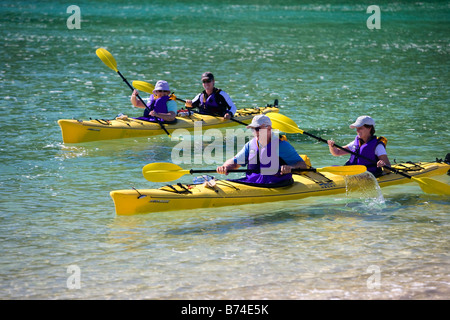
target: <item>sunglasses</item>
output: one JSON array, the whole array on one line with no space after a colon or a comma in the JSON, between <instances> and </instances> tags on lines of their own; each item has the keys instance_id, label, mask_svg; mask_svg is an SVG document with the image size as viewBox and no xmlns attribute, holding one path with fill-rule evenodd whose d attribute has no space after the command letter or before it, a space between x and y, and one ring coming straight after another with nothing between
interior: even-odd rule
<instances>
[{"instance_id":1,"label":"sunglasses","mask_svg":"<svg viewBox=\"0 0 450 320\"><path fill-rule=\"evenodd\" d=\"M257 133L258 132L262 129L267 129L267 126L263 126L265 127L261 127L253 128L253 131L254 129Z\"/></svg>"},{"instance_id":2,"label":"sunglasses","mask_svg":"<svg viewBox=\"0 0 450 320\"><path fill-rule=\"evenodd\" d=\"M210 83L213 81L209 79L207 80L202 80L202 83Z\"/></svg>"},{"instance_id":3,"label":"sunglasses","mask_svg":"<svg viewBox=\"0 0 450 320\"><path fill-rule=\"evenodd\" d=\"M169 92L171 91L159 90L155 90L156 93L160 93Z\"/></svg>"}]
</instances>

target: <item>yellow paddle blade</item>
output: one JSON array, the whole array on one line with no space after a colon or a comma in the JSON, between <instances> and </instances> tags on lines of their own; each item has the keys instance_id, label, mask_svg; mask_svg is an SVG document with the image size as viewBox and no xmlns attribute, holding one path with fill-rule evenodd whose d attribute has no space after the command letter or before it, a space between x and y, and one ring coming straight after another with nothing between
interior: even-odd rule
<instances>
[{"instance_id":1,"label":"yellow paddle blade","mask_svg":"<svg viewBox=\"0 0 450 320\"><path fill-rule=\"evenodd\" d=\"M178 179L186 174L190 174L190 170L183 169L177 165L170 163L151 163L144 166L142 170L144 176L146 180L153 182L160 182L173 181Z\"/></svg>"},{"instance_id":2,"label":"yellow paddle blade","mask_svg":"<svg viewBox=\"0 0 450 320\"><path fill-rule=\"evenodd\" d=\"M355 175L360 174L366 171L367 169L365 166L361 165L351 165L347 166L333 166L321 168L317 168L316 171L319 172L326 172L338 175Z\"/></svg>"},{"instance_id":3,"label":"yellow paddle blade","mask_svg":"<svg viewBox=\"0 0 450 320\"><path fill-rule=\"evenodd\" d=\"M303 134L303 130L299 129L297 125L293 120L288 117L281 114L279 113L271 112L266 114L272 121L272 127L286 133L299 133Z\"/></svg>"},{"instance_id":4,"label":"yellow paddle blade","mask_svg":"<svg viewBox=\"0 0 450 320\"><path fill-rule=\"evenodd\" d=\"M423 177L425 178L420 178L412 177L412 180L418 182L420 187L426 193L433 194L446 195L450 195L450 186L446 183L429 178Z\"/></svg>"},{"instance_id":5,"label":"yellow paddle blade","mask_svg":"<svg viewBox=\"0 0 450 320\"><path fill-rule=\"evenodd\" d=\"M133 81L132 84L135 89L148 93L152 94L154 89L154 85L151 84L143 81Z\"/></svg>"},{"instance_id":6,"label":"yellow paddle blade","mask_svg":"<svg viewBox=\"0 0 450 320\"><path fill-rule=\"evenodd\" d=\"M96 50L96 52L97 56L102 60L104 64L113 70L117 72L118 71L117 66L117 64L114 58L111 53L109 53L106 49L102 48L100 48Z\"/></svg>"}]
</instances>

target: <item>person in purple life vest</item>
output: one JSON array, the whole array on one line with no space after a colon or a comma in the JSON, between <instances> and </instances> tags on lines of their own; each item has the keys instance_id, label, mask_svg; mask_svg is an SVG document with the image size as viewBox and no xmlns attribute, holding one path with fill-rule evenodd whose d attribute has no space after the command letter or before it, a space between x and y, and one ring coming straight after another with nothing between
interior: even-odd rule
<instances>
[{"instance_id":1,"label":"person in purple life vest","mask_svg":"<svg viewBox=\"0 0 450 320\"><path fill-rule=\"evenodd\" d=\"M361 116L356 119L355 123L351 124L349 128L356 129L357 135L353 141L342 148L355 152L356 155L351 155L349 160L347 161L346 165L365 165L368 171L377 177L383 174L383 166L390 166L390 162L387 155L386 147L387 139L383 137L379 137L375 136L375 121L369 116ZM335 142L332 140L328 140L329 149L331 154L334 156L348 155L349 153L334 146ZM357 154L364 156L359 158Z\"/></svg>"},{"instance_id":2,"label":"person in purple life vest","mask_svg":"<svg viewBox=\"0 0 450 320\"><path fill-rule=\"evenodd\" d=\"M214 75L210 72L203 73L201 78L204 91L200 93L192 100L186 100L185 106L188 108L197 108L200 114L207 114L221 116L226 120L229 120L235 113L237 109L229 95L224 91L215 87L215 82Z\"/></svg>"},{"instance_id":3,"label":"person in purple life vest","mask_svg":"<svg viewBox=\"0 0 450 320\"><path fill-rule=\"evenodd\" d=\"M145 109L144 113L142 117L134 118L137 119L154 122L159 121L165 123L172 123L176 122L177 106L176 101L170 99L170 90L169 85L167 81L159 80L156 84L152 94L149 99L146 105L136 98L136 95L139 94L137 90L134 90L131 96L131 103L136 107L140 108Z\"/></svg>"},{"instance_id":4,"label":"person in purple life vest","mask_svg":"<svg viewBox=\"0 0 450 320\"><path fill-rule=\"evenodd\" d=\"M247 171L245 178L230 180L242 183L264 187L280 187L287 186L293 183L291 170L296 169L303 169L308 168L306 164L289 142L284 139L279 137L278 133L272 132L272 123L270 118L265 115L258 115L253 118L251 124L246 127L252 129L254 138L249 141L245 145L233 158L229 159L221 166L217 167L216 171L220 174L229 174L228 170L233 170L238 168L242 165L247 165Z\"/></svg>"}]
</instances>

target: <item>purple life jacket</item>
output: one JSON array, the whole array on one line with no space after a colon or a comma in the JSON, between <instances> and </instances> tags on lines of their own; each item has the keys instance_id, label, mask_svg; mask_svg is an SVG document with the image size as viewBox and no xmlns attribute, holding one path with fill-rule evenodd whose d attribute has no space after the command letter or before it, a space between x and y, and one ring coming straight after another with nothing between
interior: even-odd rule
<instances>
[{"instance_id":1,"label":"purple life jacket","mask_svg":"<svg viewBox=\"0 0 450 320\"><path fill-rule=\"evenodd\" d=\"M199 109L199 113L204 114L211 114L215 115L224 116L229 109L229 106L225 100L225 99L220 93L221 89L214 88L211 95L207 96L206 91L203 91L199 98L200 102Z\"/></svg>"},{"instance_id":2,"label":"purple life jacket","mask_svg":"<svg viewBox=\"0 0 450 320\"><path fill-rule=\"evenodd\" d=\"M345 165L363 165L367 167L367 170L376 176L380 176L382 173L382 168L375 166L379 159L375 152L377 145L381 143L385 146L385 144L375 136L371 137L368 142L361 145L361 140L356 135L355 140L355 144L358 146L355 151L356 155L352 154L348 160ZM373 160L371 161L367 160L366 158ZM358 155L364 156L360 158Z\"/></svg>"},{"instance_id":3,"label":"purple life jacket","mask_svg":"<svg viewBox=\"0 0 450 320\"><path fill-rule=\"evenodd\" d=\"M142 117L134 118L137 119L154 122L158 122L172 123L172 121L165 121L164 119L160 118L156 118L152 116L148 114L153 110L157 113L167 113L168 111L167 107L167 103L170 99L170 97L168 96L164 96L160 98L156 99L155 98L152 94ZM173 121L174 122L177 120Z\"/></svg>"},{"instance_id":4,"label":"purple life jacket","mask_svg":"<svg viewBox=\"0 0 450 320\"><path fill-rule=\"evenodd\" d=\"M273 158L271 153L278 154L278 147L271 142L267 145L259 149L259 147L256 139L253 139L250 144L246 177L240 179L234 180L238 182L258 185L266 187L275 186L286 186L292 183L292 174L280 174L281 166L287 164L284 160L278 156L273 164L272 162ZM276 168L271 168L271 165L276 165ZM278 160L278 163L275 162Z\"/></svg>"},{"instance_id":5,"label":"purple life jacket","mask_svg":"<svg viewBox=\"0 0 450 320\"><path fill-rule=\"evenodd\" d=\"M151 95L150 100L147 105L147 107L144 112L144 116L148 117L150 112L150 111L154 110L157 113L167 113L168 111L167 107L167 103L170 99L170 97L168 96L164 96L160 98L156 99L154 95Z\"/></svg>"}]
</instances>

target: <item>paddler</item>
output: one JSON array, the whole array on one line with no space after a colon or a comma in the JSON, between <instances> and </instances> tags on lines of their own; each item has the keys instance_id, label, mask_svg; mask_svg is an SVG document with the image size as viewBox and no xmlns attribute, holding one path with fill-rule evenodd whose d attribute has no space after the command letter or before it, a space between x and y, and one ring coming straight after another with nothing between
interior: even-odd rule
<instances>
[{"instance_id":1,"label":"paddler","mask_svg":"<svg viewBox=\"0 0 450 320\"><path fill-rule=\"evenodd\" d=\"M383 137L379 137L375 136L375 120L369 116L365 115L357 118L355 122L349 128L356 129L357 135L353 141L342 147L364 157L360 157L352 154L346 164L347 165L363 165L367 167L366 169L377 177L383 174L383 166L390 166L390 162L387 155L386 147L387 139ZM330 153L334 156L348 155L349 153L334 146L335 142L332 140L328 140L327 142L329 146Z\"/></svg>"},{"instance_id":2,"label":"paddler","mask_svg":"<svg viewBox=\"0 0 450 320\"><path fill-rule=\"evenodd\" d=\"M137 90L134 90L131 96L131 103L136 107L140 108L145 109L144 113L142 117L134 118L147 121L155 122L159 121L165 123L172 123L176 122L177 106L176 101L170 99L170 90L168 82L163 80L159 80L156 84L152 94L149 99L146 106L139 100L135 97L139 94Z\"/></svg>"},{"instance_id":3,"label":"paddler","mask_svg":"<svg viewBox=\"0 0 450 320\"><path fill-rule=\"evenodd\" d=\"M229 95L224 91L215 87L215 82L214 75L210 72L203 73L201 78L204 91L200 93L192 100L186 100L185 105L188 108L198 108L199 113L220 116L227 120L231 118L235 113L237 109Z\"/></svg>"},{"instance_id":4,"label":"paddler","mask_svg":"<svg viewBox=\"0 0 450 320\"><path fill-rule=\"evenodd\" d=\"M245 177L241 179L231 180L234 181L264 187L279 187L289 185L293 183L291 170L307 168L306 164L289 142L282 138L276 133L272 132L272 123L270 118L265 115L258 115L253 118L251 124L246 127L252 129L254 137L232 158L228 160L221 166L216 169L219 174L228 174L228 170L236 169L243 165L247 165L248 170Z\"/></svg>"}]
</instances>

